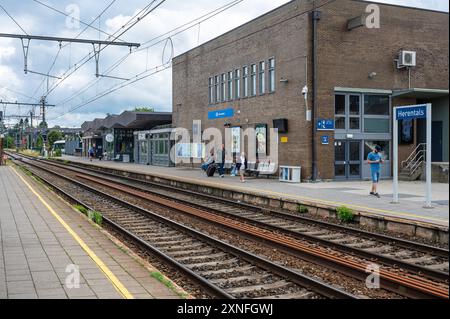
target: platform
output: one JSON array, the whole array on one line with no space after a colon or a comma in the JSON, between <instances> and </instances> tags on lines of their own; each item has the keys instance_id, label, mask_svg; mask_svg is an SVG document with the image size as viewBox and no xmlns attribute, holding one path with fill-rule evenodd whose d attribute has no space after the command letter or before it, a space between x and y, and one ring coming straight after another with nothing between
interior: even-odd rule
<instances>
[{"instance_id":1,"label":"platform","mask_svg":"<svg viewBox=\"0 0 450 319\"><path fill-rule=\"evenodd\" d=\"M8 298L23 299L79 299L154 298L180 298L176 293L151 276L151 272L156 270L129 253L102 230L57 196L50 192L42 185L20 171L9 166L0 166L0 299Z\"/></svg>"},{"instance_id":2,"label":"platform","mask_svg":"<svg viewBox=\"0 0 450 319\"><path fill-rule=\"evenodd\" d=\"M70 156L63 156L63 160L78 162L139 173L152 175L204 185L247 192L256 193L272 197L289 198L295 200L313 202L338 207L344 205L350 208L382 216L390 217L448 227L449 223L449 184L433 183L433 209L425 209L425 184L421 182L399 182L400 204L392 204L392 180L382 180L379 186L380 199L369 195L371 181L343 181L293 184L281 183L277 179L257 178L248 178L246 184L240 183L239 177L226 176L222 179L217 176L209 179L200 169L184 168L179 167L175 168L150 166L128 163L95 160L91 162L86 158Z\"/></svg>"}]
</instances>

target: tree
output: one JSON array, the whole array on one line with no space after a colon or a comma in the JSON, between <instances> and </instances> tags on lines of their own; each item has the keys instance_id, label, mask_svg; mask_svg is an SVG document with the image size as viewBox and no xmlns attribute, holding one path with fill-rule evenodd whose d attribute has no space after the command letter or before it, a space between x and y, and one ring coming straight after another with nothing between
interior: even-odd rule
<instances>
[{"instance_id":1,"label":"tree","mask_svg":"<svg viewBox=\"0 0 450 319\"><path fill-rule=\"evenodd\" d=\"M154 108L148 107L136 107L134 110L134 112L147 112L151 113L154 112Z\"/></svg>"},{"instance_id":2,"label":"tree","mask_svg":"<svg viewBox=\"0 0 450 319\"><path fill-rule=\"evenodd\" d=\"M47 138L48 142L49 146L48 144L49 149L52 148L52 147L54 143L55 142L62 139L62 137L63 137L61 132L54 130L53 130L48 134Z\"/></svg>"},{"instance_id":3,"label":"tree","mask_svg":"<svg viewBox=\"0 0 450 319\"><path fill-rule=\"evenodd\" d=\"M45 122L41 122L38 127L39 128L48 128L47 123Z\"/></svg>"}]
</instances>

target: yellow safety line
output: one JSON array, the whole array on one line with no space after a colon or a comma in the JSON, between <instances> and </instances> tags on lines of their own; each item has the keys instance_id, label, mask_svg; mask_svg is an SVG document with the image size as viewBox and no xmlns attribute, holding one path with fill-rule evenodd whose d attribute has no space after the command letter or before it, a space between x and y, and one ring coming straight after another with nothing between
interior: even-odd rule
<instances>
[{"instance_id":1,"label":"yellow safety line","mask_svg":"<svg viewBox=\"0 0 450 319\"><path fill-rule=\"evenodd\" d=\"M15 169L11 167L23 182L31 191L44 205L50 212L72 236L96 264L109 280L117 291L126 299L134 299L133 295L130 293L120 281L105 264L89 247L78 235L53 209L33 188Z\"/></svg>"}]
</instances>

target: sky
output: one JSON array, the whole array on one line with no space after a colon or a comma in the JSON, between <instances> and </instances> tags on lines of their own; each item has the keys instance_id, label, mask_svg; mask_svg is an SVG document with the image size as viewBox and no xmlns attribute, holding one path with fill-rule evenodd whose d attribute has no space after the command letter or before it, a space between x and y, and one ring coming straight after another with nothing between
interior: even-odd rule
<instances>
[{"instance_id":1,"label":"sky","mask_svg":"<svg viewBox=\"0 0 450 319\"><path fill-rule=\"evenodd\" d=\"M47 82L50 89L54 88L47 97L47 103L57 105L48 108L47 121L50 126L79 127L84 121L104 117L108 114L116 114L142 106L152 107L157 111L171 111L172 106L171 93L172 73L170 67L170 59L285 3L290 0L166 0L146 17L121 36L118 41L144 43L151 40L144 48L131 54L128 47L108 46L99 53L99 73L117 78L95 77L96 68L92 45L77 43L69 44L63 43L61 49L58 42L31 40L29 47L27 62L29 71L48 74L62 80L29 72L25 75L23 51L20 39L0 38L0 100L36 103L47 90ZM78 20L91 25L79 38L103 40L124 26L136 14L151 2L150 0L20 0L0 0L0 5L5 8L17 24L0 8L0 33L39 35L74 38L86 27L83 23L68 19L63 13L78 16ZM447 0L378 0L383 2L448 12L449 5ZM192 28L178 34L154 39L174 29L230 3L235 5L205 21L192 23ZM0 111L4 111L6 115L26 115L32 110L31 106L4 106L0 104ZM144 79L120 88L122 84L129 84L123 79L135 79L149 75ZM93 57L82 66L79 62L89 57ZM76 66L80 67L67 78L68 70L73 71ZM108 72L109 68L119 61L123 62ZM103 97L88 103L99 95ZM60 11L56 12L43 4ZM39 114L39 107L33 110ZM108 7L97 20L99 14Z\"/></svg>"}]
</instances>

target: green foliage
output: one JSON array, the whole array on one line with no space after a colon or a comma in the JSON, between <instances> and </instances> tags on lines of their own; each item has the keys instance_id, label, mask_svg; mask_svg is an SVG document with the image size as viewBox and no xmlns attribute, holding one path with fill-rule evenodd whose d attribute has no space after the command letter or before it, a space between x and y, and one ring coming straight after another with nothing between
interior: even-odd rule
<instances>
[{"instance_id":1,"label":"green foliage","mask_svg":"<svg viewBox=\"0 0 450 319\"><path fill-rule=\"evenodd\" d=\"M62 151L60 149L56 149L58 150L55 150L54 155L54 157L61 157L62 155Z\"/></svg>"},{"instance_id":2,"label":"green foliage","mask_svg":"<svg viewBox=\"0 0 450 319\"><path fill-rule=\"evenodd\" d=\"M97 211L88 211L88 218L95 222L96 224L101 225L103 220L101 213Z\"/></svg>"},{"instance_id":3,"label":"green foliage","mask_svg":"<svg viewBox=\"0 0 450 319\"><path fill-rule=\"evenodd\" d=\"M14 147L14 138L11 136L6 136L3 140L3 148L5 149Z\"/></svg>"},{"instance_id":4,"label":"green foliage","mask_svg":"<svg viewBox=\"0 0 450 319\"><path fill-rule=\"evenodd\" d=\"M47 138L49 146L49 149L52 148L53 144L57 141L62 139L63 137L62 133L58 131L52 131L48 134Z\"/></svg>"},{"instance_id":5,"label":"green foliage","mask_svg":"<svg viewBox=\"0 0 450 319\"><path fill-rule=\"evenodd\" d=\"M84 206L77 204L73 206L75 207L74 208L81 212L82 213L87 215L88 213L88 211Z\"/></svg>"},{"instance_id":6,"label":"green foliage","mask_svg":"<svg viewBox=\"0 0 450 319\"><path fill-rule=\"evenodd\" d=\"M354 220L354 214L352 210L344 206L343 206L336 209L338 219L344 222L350 222Z\"/></svg>"},{"instance_id":7,"label":"green foliage","mask_svg":"<svg viewBox=\"0 0 450 319\"><path fill-rule=\"evenodd\" d=\"M297 207L297 211L302 214L305 214L309 212L308 208L307 207L302 205L298 205Z\"/></svg>"},{"instance_id":8,"label":"green foliage","mask_svg":"<svg viewBox=\"0 0 450 319\"><path fill-rule=\"evenodd\" d=\"M149 113L155 112L154 109L155 108L145 107L136 107L134 110L134 112L151 112Z\"/></svg>"}]
</instances>

